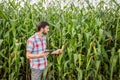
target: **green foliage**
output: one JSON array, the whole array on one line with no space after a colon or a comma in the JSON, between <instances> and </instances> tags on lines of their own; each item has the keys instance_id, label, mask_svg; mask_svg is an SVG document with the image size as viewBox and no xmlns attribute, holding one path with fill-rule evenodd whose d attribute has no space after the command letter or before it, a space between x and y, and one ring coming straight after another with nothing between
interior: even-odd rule
<instances>
[{"instance_id":1,"label":"green foliage","mask_svg":"<svg viewBox=\"0 0 120 80\"><path fill-rule=\"evenodd\" d=\"M8 2L4 1L0 5L0 60L0 79L15 80L30 80L30 72L29 63L27 59L26 58L26 41L31 35L35 33L36 29L36 24L40 21L48 21L50 24L50 31L47 36L47 48L50 49L57 49L62 47L62 45L65 45L65 48L62 54L58 55L49 55L48 58L49 63L43 74L43 79L46 80L119 80L120 78L120 25L120 6L115 0L111 0L109 4L110 8L104 8L102 7L106 4L103 0L98 4L96 8L94 8L88 1L87 4L88 4L87 11L85 7L81 9L80 7L76 7L75 5L71 3L70 6L64 6L64 9L61 9L59 1L56 1L57 6L52 5L45 9L42 5L44 2L44 0L40 1L38 4L30 5L29 1L24 2L24 7L20 7L20 2L16 3L14 1L9 0Z\"/></svg>"}]
</instances>

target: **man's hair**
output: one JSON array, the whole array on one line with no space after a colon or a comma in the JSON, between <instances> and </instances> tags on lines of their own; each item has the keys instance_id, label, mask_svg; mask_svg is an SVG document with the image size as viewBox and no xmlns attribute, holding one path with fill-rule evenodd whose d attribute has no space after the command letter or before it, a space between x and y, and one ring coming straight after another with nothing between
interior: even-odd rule
<instances>
[{"instance_id":1,"label":"man's hair","mask_svg":"<svg viewBox=\"0 0 120 80\"><path fill-rule=\"evenodd\" d=\"M37 26L39 32L41 29L42 28L46 28L44 27L49 26L49 23L45 21L40 21L42 22L39 22Z\"/></svg>"}]
</instances>

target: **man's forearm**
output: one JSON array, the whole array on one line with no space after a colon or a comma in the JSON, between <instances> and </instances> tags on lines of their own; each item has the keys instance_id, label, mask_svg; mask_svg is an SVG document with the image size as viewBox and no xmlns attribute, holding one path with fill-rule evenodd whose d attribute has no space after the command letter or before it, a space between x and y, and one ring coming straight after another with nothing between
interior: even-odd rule
<instances>
[{"instance_id":1,"label":"man's forearm","mask_svg":"<svg viewBox=\"0 0 120 80\"><path fill-rule=\"evenodd\" d=\"M34 54L33 54L29 52L27 52L27 56L26 54L27 59L33 59L40 58L44 57L44 53Z\"/></svg>"},{"instance_id":2,"label":"man's forearm","mask_svg":"<svg viewBox=\"0 0 120 80\"><path fill-rule=\"evenodd\" d=\"M57 49L56 51L54 51L50 54L57 54L58 53Z\"/></svg>"}]
</instances>

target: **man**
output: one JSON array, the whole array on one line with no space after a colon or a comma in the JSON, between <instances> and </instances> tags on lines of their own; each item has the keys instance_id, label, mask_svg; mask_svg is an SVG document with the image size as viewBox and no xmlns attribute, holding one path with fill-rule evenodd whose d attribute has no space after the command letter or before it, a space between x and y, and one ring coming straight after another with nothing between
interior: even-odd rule
<instances>
[{"instance_id":1,"label":"man","mask_svg":"<svg viewBox=\"0 0 120 80\"><path fill-rule=\"evenodd\" d=\"M47 64L47 58L46 58L49 53L50 52L46 51L46 39L44 35L46 35L48 33L49 29L49 24L46 22L43 21L39 23L37 27L38 28L38 32L37 32L28 39L27 42L26 55L27 59L31 60L30 61L31 75L31 79L34 80L41 80L41 76L44 69L46 68ZM60 54L62 51L62 49L58 49L58 50L52 52L52 54Z\"/></svg>"}]
</instances>

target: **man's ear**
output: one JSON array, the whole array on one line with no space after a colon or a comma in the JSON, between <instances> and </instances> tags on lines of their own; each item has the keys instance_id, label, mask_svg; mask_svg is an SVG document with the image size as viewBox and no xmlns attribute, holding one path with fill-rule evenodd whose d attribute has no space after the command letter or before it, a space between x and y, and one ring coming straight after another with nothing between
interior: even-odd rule
<instances>
[{"instance_id":1,"label":"man's ear","mask_svg":"<svg viewBox=\"0 0 120 80\"><path fill-rule=\"evenodd\" d=\"M45 29L41 28L41 32L42 31Z\"/></svg>"}]
</instances>

